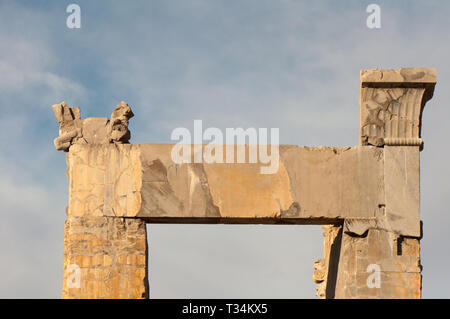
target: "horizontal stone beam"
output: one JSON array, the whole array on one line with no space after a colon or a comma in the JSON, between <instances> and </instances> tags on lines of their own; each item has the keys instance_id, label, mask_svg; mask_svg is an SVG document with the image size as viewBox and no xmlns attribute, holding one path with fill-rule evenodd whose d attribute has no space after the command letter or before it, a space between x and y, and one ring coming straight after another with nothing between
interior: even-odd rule
<instances>
[{"instance_id":1,"label":"horizontal stone beam","mask_svg":"<svg viewBox=\"0 0 450 319\"><path fill-rule=\"evenodd\" d=\"M267 223L327 224L347 219L374 219L385 204L384 183L384 149L370 146L337 148L333 147L308 147L288 145L280 145L278 171L273 174L261 174L262 163L193 163L175 164L171 157L172 144L108 144L104 145L72 145L67 157L70 186L69 216L100 216L137 217L149 222L168 223ZM246 155L249 149L246 145Z\"/></svg>"}]
</instances>

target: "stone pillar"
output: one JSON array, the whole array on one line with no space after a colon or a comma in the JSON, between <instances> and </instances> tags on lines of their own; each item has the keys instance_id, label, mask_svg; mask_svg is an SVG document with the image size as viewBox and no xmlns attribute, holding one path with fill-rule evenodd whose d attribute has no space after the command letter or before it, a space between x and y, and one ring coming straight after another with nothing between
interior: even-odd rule
<instances>
[{"instance_id":1,"label":"stone pillar","mask_svg":"<svg viewBox=\"0 0 450 319\"><path fill-rule=\"evenodd\" d=\"M373 218L348 218L343 221L343 232L341 241L335 294L335 298L421 298L421 280L420 247L419 242L421 238L420 201L419 151L424 147L421 137L421 115L426 102L432 97L436 79L435 69L400 69L398 70L373 70L361 72L360 103L360 147L369 145L383 148L384 176L384 188L378 191L384 193L384 201L379 203L378 209L373 212Z\"/></svg>"},{"instance_id":2,"label":"stone pillar","mask_svg":"<svg viewBox=\"0 0 450 319\"><path fill-rule=\"evenodd\" d=\"M148 298L147 257L146 223L140 219L113 217L81 217L69 216L65 222L64 243L64 276L62 298L104 298L108 299L125 298L131 299Z\"/></svg>"},{"instance_id":3,"label":"stone pillar","mask_svg":"<svg viewBox=\"0 0 450 319\"><path fill-rule=\"evenodd\" d=\"M133 191L140 178L140 167L137 163L138 154L132 145L119 145L82 147L74 144L67 155L69 186L69 202L64 239L64 271L63 298L148 298L147 255L146 222L134 216L140 201L140 195ZM77 280L81 280L80 287L73 283ZM117 154L123 154L122 159Z\"/></svg>"},{"instance_id":4,"label":"stone pillar","mask_svg":"<svg viewBox=\"0 0 450 319\"><path fill-rule=\"evenodd\" d=\"M55 148L68 152L66 159L68 165L67 174L69 181L69 203L64 234L64 272L62 298L125 298L129 299L148 298L147 253L146 223L141 219L127 217L135 217L135 212L140 204L140 196L134 191L140 182L140 167L137 163L138 152L128 142L130 135L128 128L128 121L133 115L130 107L124 102L119 103L112 113L110 118L95 118L81 119L79 107L68 107L66 102L52 106L60 127L60 136L54 140ZM78 147L89 146L88 150L82 151Z\"/></svg>"}]
</instances>

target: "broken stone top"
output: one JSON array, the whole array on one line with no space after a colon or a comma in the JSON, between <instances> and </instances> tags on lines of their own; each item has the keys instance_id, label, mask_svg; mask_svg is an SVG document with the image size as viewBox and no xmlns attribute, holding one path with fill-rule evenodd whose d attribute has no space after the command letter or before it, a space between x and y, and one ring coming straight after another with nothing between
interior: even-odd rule
<instances>
[{"instance_id":1,"label":"broken stone top","mask_svg":"<svg viewBox=\"0 0 450 319\"><path fill-rule=\"evenodd\" d=\"M65 101L52 106L56 118L59 124L59 137L54 139L54 145L57 150L69 151L70 146L77 144L108 144L112 143L119 144L128 143L130 138L130 132L128 129L129 119L134 116L133 112L126 102L122 101L117 105L111 115L111 119L103 118L89 118L82 120L80 115L80 109L77 107L69 107Z\"/></svg>"},{"instance_id":2,"label":"broken stone top","mask_svg":"<svg viewBox=\"0 0 450 319\"><path fill-rule=\"evenodd\" d=\"M360 77L361 83L413 83L436 84L436 68L402 68L394 70L384 69L360 70Z\"/></svg>"}]
</instances>

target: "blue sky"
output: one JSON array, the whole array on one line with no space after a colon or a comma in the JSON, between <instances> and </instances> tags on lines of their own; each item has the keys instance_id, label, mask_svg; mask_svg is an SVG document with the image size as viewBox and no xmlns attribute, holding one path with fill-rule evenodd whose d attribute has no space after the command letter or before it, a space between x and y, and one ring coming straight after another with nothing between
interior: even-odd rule
<instances>
[{"instance_id":1,"label":"blue sky","mask_svg":"<svg viewBox=\"0 0 450 319\"><path fill-rule=\"evenodd\" d=\"M279 127L281 144L353 146L358 143L358 89L360 68L437 67L438 79L434 98L427 104L423 117L423 134L425 149L421 156L421 212L424 223L424 238L422 242L423 297L448 297L450 258L448 252L450 218L446 201L450 194L448 179L450 154L446 128L450 112L448 108L450 76L449 67L450 45L448 41L450 6L448 1L175 1L73 1L81 6L82 29L69 29L65 26L67 1L4 1L0 3L0 113L3 132L0 136L0 196L2 219L0 226L0 297L33 297L54 298L60 296L62 273L62 243L68 185L66 180L64 154L55 150L52 142L59 130L50 105L64 100L81 108L82 117L108 117L117 103L123 99L132 106L135 116L131 121L132 143L170 142L171 130L181 126L192 128L194 119L202 119L204 127ZM322 255L321 228L310 226L184 226L150 225L151 283L153 297L315 297L311 278L313 261ZM366 27L366 6L375 2L381 6L382 29L372 30Z\"/></svg>"}]
</instances>

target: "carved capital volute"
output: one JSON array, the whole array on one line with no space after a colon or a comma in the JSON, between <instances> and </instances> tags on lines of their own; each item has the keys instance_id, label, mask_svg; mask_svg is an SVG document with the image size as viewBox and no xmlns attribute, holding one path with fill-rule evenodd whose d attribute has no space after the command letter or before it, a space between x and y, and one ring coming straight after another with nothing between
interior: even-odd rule
<instances>
[{"instance_id":1,"label":"carved capital volute","mask_svg":"<svg viewBox=\"0 0 450 319\"><path fill-rule=\"evenodd\" d=\"M395 70L376 69L370 70L362 70L360 74L360 92L359 96L360 114L360 124L359 145L367 145L382 146L387 145L418 146L422 148L421 129L421 122L422 112L426 102L432 98L436 81L436 68L404 68Z\"/></svg>"}]
</instances>

